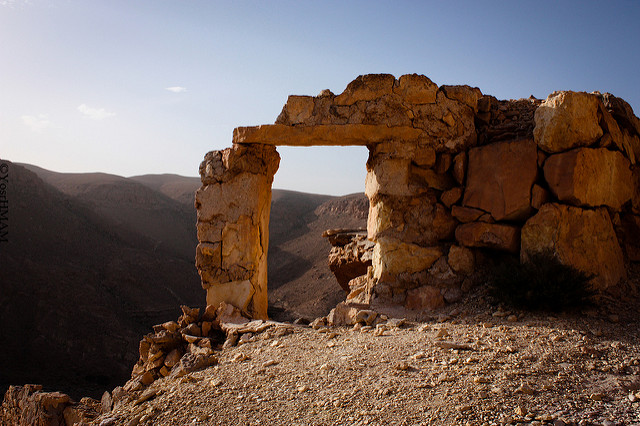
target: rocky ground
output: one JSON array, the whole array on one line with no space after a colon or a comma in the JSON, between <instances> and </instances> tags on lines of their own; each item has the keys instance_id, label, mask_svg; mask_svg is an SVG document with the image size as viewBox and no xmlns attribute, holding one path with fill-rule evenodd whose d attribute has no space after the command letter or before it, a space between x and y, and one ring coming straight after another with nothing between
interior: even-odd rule
<instances>
[{"instance_id":1,"label":"rocky ground","mask_svg":"<svg viewBox=\"0 0 640 426\"><path fill-rule=\"evenodd\" d=\"M419 322L379 319L371 326L329 328L316 321L313 326L277 324L260 333L241 337L242 344L219 350L217 365L177 378L168 377L157 380L146 389L123 395L112 410L94 419L92 425L172 424L215 425L243 424L304 425L460 424L464 425L527 424L631 425L640 423L640 354L638 300L630 297L623 303L603 299L599 306L567 314L531 313L506 310L488 303L479 289L462 304L450 307Z\"/></svg>"}]
</instances>

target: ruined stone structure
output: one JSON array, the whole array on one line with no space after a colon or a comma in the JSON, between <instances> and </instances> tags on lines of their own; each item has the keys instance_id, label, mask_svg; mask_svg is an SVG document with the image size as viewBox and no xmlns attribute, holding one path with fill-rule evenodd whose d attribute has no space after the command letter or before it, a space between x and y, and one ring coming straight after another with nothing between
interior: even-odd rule
<instances>
[{"instance_id":1,"label":"ruined stone structure","mask_svg":"<svg viewBox=\"0 0 640 426\"><path fill-rule=\"evenodd\" d=\"M480 252L496 250L518 254L524 262L531 253L550 249L562 262L596 275L594 282L600 290L611 288L626 276L625 259L640 260L637 238L640 220L640 201L636 159L640 157L640 121L626 102L609 94L565 92L554 92L544 102L533 98L502 102L468 86L438 86L423 75L389 75L364 75L351 82L340 96L326 90L317 96L290 96L275 124L236 128L232 148L208 153L200 168L203 186L197 191L198 231L197 265L210 305L226 300L254 318L265 318L267 305L266 260L271 182L280 160L274 146L359 145L369 148L365 191L370 203L367 237L375 246L368 273L349 282L348 302L358 306L400 306L413 310L433 309L455 300L467 289Z\"/></svg>"}]
</instances>

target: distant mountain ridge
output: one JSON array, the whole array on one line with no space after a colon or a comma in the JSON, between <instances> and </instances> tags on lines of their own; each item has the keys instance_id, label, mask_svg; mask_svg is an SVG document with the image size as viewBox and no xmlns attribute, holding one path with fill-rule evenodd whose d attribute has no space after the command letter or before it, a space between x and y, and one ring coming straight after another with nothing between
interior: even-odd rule
<instances>
[{"instance_id":1,"label":"distant mountain ridge","mask_svg":"<svg viewBox=\"0 0 640 426\"><path fill-rule=\"evenodd\" d=\"M174 174L149 174L147 175L134 176L129 178L130 179L143 184L154 190L159 192L181 203L189 205L193 205L194 201L194 192L200 187L201 182L199 177L187 177Z\"/></svg>"}]
</instances>

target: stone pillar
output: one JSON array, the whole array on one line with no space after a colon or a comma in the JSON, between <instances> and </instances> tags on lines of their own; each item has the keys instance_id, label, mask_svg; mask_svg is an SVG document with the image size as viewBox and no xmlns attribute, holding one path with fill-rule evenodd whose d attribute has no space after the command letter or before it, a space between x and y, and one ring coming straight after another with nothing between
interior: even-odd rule
<instances>
[{"instance_id":1,"label":"stone pillar","mask_svg":"<svg viewBox=\"0 0 640 426\"><path fill-rule=\"evenodd\" d=\"M444 254L441 241L452 238L457 223L448 211L438 200L438 192L453 187L453 180L444 173L439 173L435 169L437 158L436 153L431 147L395 142L387 142L369 147L370 155L367 164L366 194L370 201L368 224L368 238L375 243L369 287L380 305L402 305L408 302L407 297L408 291L428 284L427 272Z\"/></svg>"},{"instance_id":2,"label":"stone pillar","mask_svg":"<svg viewBox=\"0 0 640 426\"><path fill-rule=\"evenodd\" d=\"M267 319L267 270L268 230L273 177L278 168L280 158L274 146L258 144L246 145L234 144L232 148L209 152L200 166L202 186L196 193L197 227L198 245L196 251L196 266L200 275L203 288L207 290L207 304L216 305L223 301L236 306L251 318Z\"/></svg>"}]
</instances>

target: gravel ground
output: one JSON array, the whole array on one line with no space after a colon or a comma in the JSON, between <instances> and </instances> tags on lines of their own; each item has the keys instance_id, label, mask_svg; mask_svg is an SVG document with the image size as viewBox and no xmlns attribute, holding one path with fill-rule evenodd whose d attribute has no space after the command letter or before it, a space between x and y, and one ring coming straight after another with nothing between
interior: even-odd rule
<instances>
[{"instance_id":1,"label":"gravel ground","mask_svg":"<svg viewBox=\"0 0 640 426\"><path fill-rule=\"evenodd\" d=\"M558 315L517 312L488 307L480 298L476 305L469 302L421 322L403 322L393 319L376 327L320 328L282 324L259 334L243 337L246 343L219 351L217 365L179 378L163 378L153 383L146 391L131 393L113 411L98 418L94 424L153 425L472 425L517 424L640 425L640 352L638 303L616 304L610 302L590 310Z\"/></svg>"}]
</instances>

